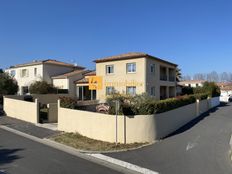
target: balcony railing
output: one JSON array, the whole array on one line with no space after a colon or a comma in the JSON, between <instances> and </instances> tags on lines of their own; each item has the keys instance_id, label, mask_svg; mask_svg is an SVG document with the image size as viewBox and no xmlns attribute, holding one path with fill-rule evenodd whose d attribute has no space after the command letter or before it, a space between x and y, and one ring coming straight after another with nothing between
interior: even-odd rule
<instances>
[{"instance_id":1,"label":"balcony railing","mask_svg":"<svg viewBox=\"0 0 232 174\"><path fill-rule=\"evenodd\" d=\"M160 80L165 81L167 81L167 75L160 75Z\"/></svg>"},{"instance_id":2,"label":"balcony railing","mask_svg":"<svg viewBox=\"0 0 232 174\"><path fill-rule=\"evenodd\" d=\"M169 76L169 81L171 82L175 82L175 76Z\"/></svg>"}]
</instances>

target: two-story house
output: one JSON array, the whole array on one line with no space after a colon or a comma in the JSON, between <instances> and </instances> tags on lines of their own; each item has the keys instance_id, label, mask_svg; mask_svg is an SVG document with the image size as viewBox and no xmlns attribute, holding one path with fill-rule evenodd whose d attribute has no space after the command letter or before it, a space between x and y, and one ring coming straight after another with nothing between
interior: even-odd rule
<instances>
[{"instance_id":1,"label":"two-story house","mask_svg":"<svg viewBox=\"0 0 232 174\"><path fill-rule=\"evenodd\" d=\"M35 82L36 81L45 81L49 83L53 83L53 79L52 77L63 74L68 73L75 71L80 71L85 69L84 67L78 66L71 64L62 62L55 60L47 59L49 60L36 61L36 60L32 62L13 66L12 66L4 71L7 72L17 80L19 87L19 89L18 94L22 95L28 93L28 89L31 83Z\"/></svg>"},{"instance_id":2,"label":"two-story house","mask_svg":"<svg viewBox=\"0 0 232 174\"><path fill-rule=\"evenodd\" d=\"M161 59L144 53L129 53L98 59L94 61L96 64L96 75L102 77L103 81L101 90L97 90L97 99L101 101L105 100L107 95L109 95L114 92L124 93L134 95L136 94L147 93L152 96L154 96L157 100L164 99L176 96L176 69L177 65L175 64Z\"/></svg>"}]
</instances>

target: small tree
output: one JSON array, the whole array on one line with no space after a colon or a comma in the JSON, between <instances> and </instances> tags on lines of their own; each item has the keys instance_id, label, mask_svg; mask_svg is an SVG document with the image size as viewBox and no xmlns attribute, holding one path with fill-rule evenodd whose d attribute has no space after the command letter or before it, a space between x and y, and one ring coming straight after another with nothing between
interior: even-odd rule
<instances>
[{"instance_id":1,"label":"small tree","mask_svg":"<svg viewBox=\"0 0 232 174\"><path fill-rule=\"evenodd\" d=\"M51 84L49 84L45 81L37 81L33 83L32 83L29 88L29 92L32 94L52 94L57 93L57 88L56 88Z\"/></svg>"},{"instance_id":2,"label":"small tree","mask_svg":"<svg viewBox=\"0 0 232 174\"><path fill-rule=\"evenodd\" d=\"M18 86L17 81L16 81L10 76L6 73L4 73L1 69L0 72L0 104L2 104L3 100L3 95L12 95L16 94L18 90Z\"/></svg>"}]
</instances>

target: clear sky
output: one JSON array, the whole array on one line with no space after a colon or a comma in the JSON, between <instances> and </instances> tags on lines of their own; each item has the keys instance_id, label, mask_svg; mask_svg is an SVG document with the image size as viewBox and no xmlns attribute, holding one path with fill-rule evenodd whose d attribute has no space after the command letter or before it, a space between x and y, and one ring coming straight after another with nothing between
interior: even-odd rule
<instances>
[{"instance_id":1,"label":"clear sky","mask_svg":"<svg viewBox=\"0 0 232 174\"><path fill-rule=\"evenodd\" d=\"M76 62L81 65L94 69L93 59L128 52L144 52L167 60L178 64L184 74L193 74L199 72L205 73L214 70L218 72L231 71L232 61L232 0L0 0L0 67L5 68L11 65L28 62L37 59L46 59L50 58L68 62Z\"/></svg>"}]
</instances>

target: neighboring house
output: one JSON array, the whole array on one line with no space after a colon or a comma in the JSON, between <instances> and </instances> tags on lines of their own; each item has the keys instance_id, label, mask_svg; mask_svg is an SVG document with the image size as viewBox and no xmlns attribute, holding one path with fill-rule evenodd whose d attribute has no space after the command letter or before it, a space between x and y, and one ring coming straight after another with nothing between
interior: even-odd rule
<instances>
[{"instance_id":1,"label":"neighboring house","mask_svg":"<svg viewBox=\"0 0 232 174\"><path fill-rule=\"evenodd\" d=\"M76 96L78 100L96 100L97 96L97 91L95 90L90 90L89 87L89 79L87 79L91 76L96 76L96 71L89 71L89 72L84 73L82 78L75 81L76 89Z\"/></svg>"},{"instance_id":2,"label":"neighboring house","mask_svg":"<svg viewBox=\"0 0 232 174\"><path fill-rule=\"evenodd\" d=\"M17 80L19 87L19 89L18 94L22 95L28 93L28 91L30 84L36 81L41 81L41 80L45 81L49 83L52 83L52 77L61 74L67 73L76 70L82 70L86 68L79 66L78 66L71 64L58 61L54 60L48 59L49 60L35 61L28 63L12 66L4 71L8 73Z\"/></svg>"},{"instance_id":3,"label":"neighboring house","mask_svg":"<svg viewBox=\"0 0 232 174\"><path fill-rule=\"evenodd\" d=\"M5 71L10 74L17 80L19 87L19 94L22 95L28 93L28 89L31 83L35 81L43 80L54 85L55 86L68 92L70 96L77 97L78 100L98 100L101 102L105 101L107 96L115 92L123 93L133 95L146 93L152 96L158 100L177 96L176 95L176 69L177 65L175 64L144 53L128 53L95 60L96 66L96 71L87 70L83 67L53 60L34 61L30 63L13 66ZM101 86L101 89L89 89L89 77L93 80L93 83ZM98 84L94 79L96 77L101 79L101 84Z\"/></svg>"},{"instance_id":4,"label":"neighboring house","mask_svg":"<svg viewBox=\"0 0 232 174\"><path fill-rule=\"evenodd\" d=\"M66 89L70 95L74 97L77 96L75 81L78 80L82 79L86 73L90 72L89 70L79 69L78 70L74 70L74 71L59 75L55 76L52 77L52 81L54 86L60 89Z\"/></svg>"},{"instance_id":5,"label":"neighboring house","mask_svg":"<svg viewBox=\"0 0 232 174\"><path fill-rule=\"evenodd\" d=\"M104 101L107 95L109 95L114 92L124 93L133 95L138 94L147 93L152 96L153 96L158 100L176 96L176 69L177 65L175 64L161 59L144 53L129 53L98 59L94 61L96 64L96 75L102 77L103 81L101 90L97 90L97 100Z\"/></svg>"},{"instance_id":6,"label":"neighboring house","mask_svg":"<svg viewBox=\"0 0 232 174\"><path fill-rule=\"evenodd\" d=\"M225 102L231 101L232 99L232 83L230 82L220 82L222 83L217 83L218 87L219 86L221 93L220 97L220 101Z\"/></svg>"},{"instance_id":7,"label":"neighboring house","mask_svg":"<svg viewBox=\"0 0 232 174\"><path fill-rule=\"evenodd\" d=\"M219 87L221 91L221 95L232 95L232 83L230 82L220 82L222 83L217 83L217 84Z\"/></svg>"},{"instance_id":8,"label":"neighboring house","mask_svg":"<svg viewBox=\"0 0 232 174\"><path fill-rule=\"evenodd\" d=\"M193 88L198 87L202 87L206 81L202 80L189 80L187 81L182 81L178 82L179 87L180 86L193 87Z\"/></svg>"}]
</instances>

